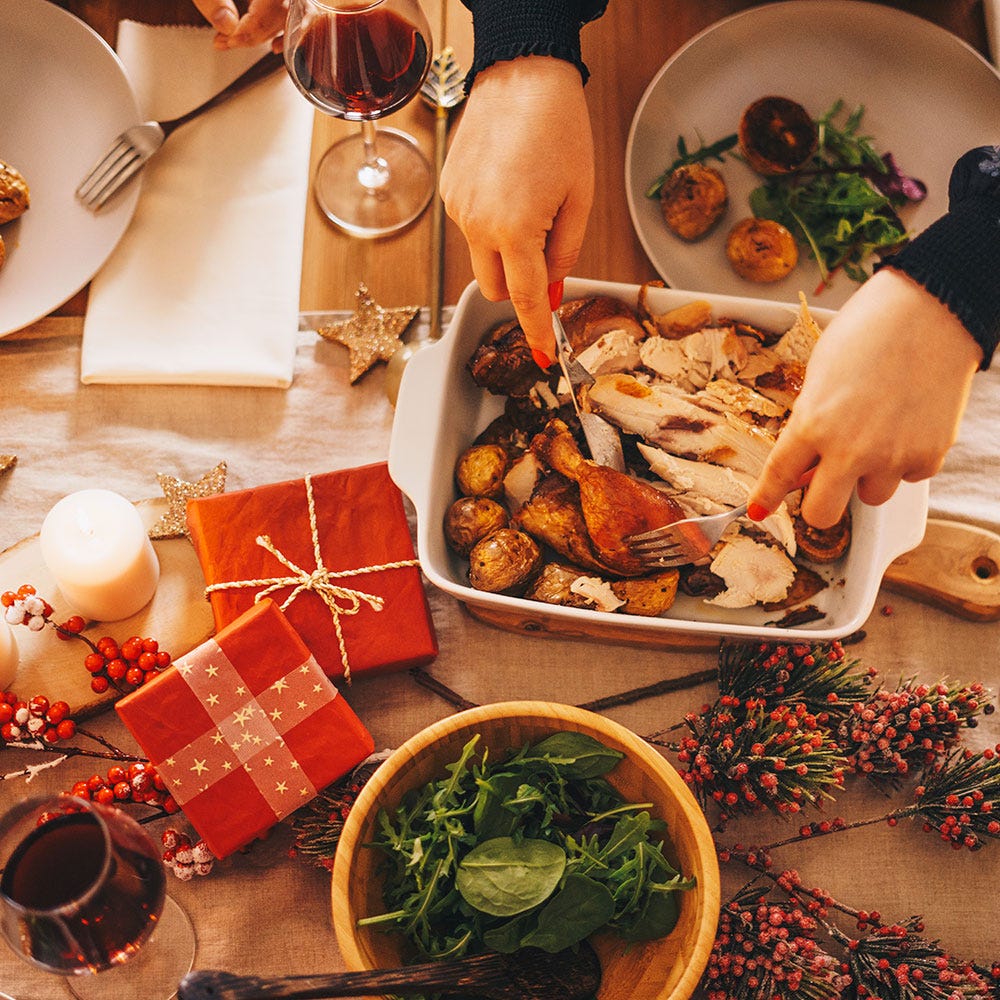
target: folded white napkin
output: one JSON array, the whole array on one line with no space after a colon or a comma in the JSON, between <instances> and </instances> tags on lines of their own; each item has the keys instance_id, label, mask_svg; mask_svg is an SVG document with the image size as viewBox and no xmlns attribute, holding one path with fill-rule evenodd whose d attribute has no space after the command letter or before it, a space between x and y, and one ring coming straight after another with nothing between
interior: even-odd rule
<instances>
[{"instance_id":1,"label":"folded white napkin","mask_svg":"<svg viewBox=\"0 0 1000 1000\"><path fill-rule=\"evenodd\" d=\"M175 131L147 164L135 216L119 245L92 283L83 333L81 376L83 383L202 384L288 387L293 377L313 110L281 71ZM118 49L145 119L164 120L183 114L220 90L265 51L213 50L213 28L152 26L125 20L120 24Z\"/></svg>"}]
</instances>

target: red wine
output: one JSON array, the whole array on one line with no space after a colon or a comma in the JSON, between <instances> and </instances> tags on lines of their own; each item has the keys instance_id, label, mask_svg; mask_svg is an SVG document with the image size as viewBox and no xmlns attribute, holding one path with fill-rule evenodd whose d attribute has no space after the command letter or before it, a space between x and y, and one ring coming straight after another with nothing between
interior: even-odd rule
<instances>
[{"instance_id":1,"label":"red wine","mask_svg":"<svg viewBox=\"0 0 1000 1000\"><path fill-rule=\"evenodd\" d=\"M428 47L426 39L412 23L390 10L376 9L369 12L318 15L305 29L292 55L292 77L310 99L328 113L353 120L372 119L388 114L411 98L421 83L428 65Z\"/></svg>"},{"instance_id":2,"label":"red wine","mask_svg":"<svg viewBox=\"0 0 1000 1000\"><path fill-rule=\"evenodd\" d=\"M106 969L127 959L150 934L164 902L166 877L161 860L141 839L111 826L112 851L108 853L104 829L94 816L86 813L67 813L41 823L15 850L0 879L0 892L33 914L20 920L19 945L27 958L52 970L63 972ZM53 911L53 918L48 918L44 911Z\"/></svg>"}]
</instances>

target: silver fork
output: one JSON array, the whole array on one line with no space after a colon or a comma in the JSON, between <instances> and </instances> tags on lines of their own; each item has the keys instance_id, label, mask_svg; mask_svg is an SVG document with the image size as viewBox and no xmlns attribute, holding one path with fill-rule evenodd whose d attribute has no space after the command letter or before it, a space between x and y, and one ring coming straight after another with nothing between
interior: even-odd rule
<instances>
[{"instance_id":1,"label":"silver fork","mask_svg":"<svg viewBox=\"0 0 1000 1000\"><path fill-rule=\"evenodd\" d=\"M717 514L687 518L641 533L629 536L624 539L632 553L650 568L671 568L693 563L708 555L730 523L746 515L749 505L745 503L735 508ZM810 468L799 480L793 489L804 487L811 480L814 470Z\"/></svg>"},{"instance_id":2,"label":"silver fork","mask_svg":"<svg viewBox=\"0 0 1000 1000\"><path fill-rule=\"evenodd\" d=\"M95 213L134 176L160 147L168 136L179 127L271 74L283 65L282 54L270 52L252 65L220 92L180 117L162 122L150 121L133 126L120 134L108 150L76 189L76 197L86 207Z\"/></svg>"}]
</instances>

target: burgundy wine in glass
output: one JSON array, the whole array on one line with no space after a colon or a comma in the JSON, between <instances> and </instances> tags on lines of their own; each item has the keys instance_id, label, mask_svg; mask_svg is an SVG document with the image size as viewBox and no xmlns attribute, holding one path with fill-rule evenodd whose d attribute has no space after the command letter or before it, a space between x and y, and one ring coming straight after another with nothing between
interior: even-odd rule
<instances>
[{"instance_id":1,"label":"burgundy wine in glass","mask_svg":"<svg viewBox=\"0 0 1000 1000\"><path fill-rule=\"evenodd\" d=\"M361 133L335 143L324 155L317 168L314 189L321 208L334 223L356 236L377 237L396 231L413 221L427 205L433 191L433 170L412 136L395 129L376 130L376 120L394 112L417 93L431 63L429 26L417 0L290 0L284 42L286 68L299 90L322 112L361 124Z\"/></svg>"},{"instance_id":2,"label":"burgundy wine in glass","mask_svg":"<svg viewBox=\"0 0 1000 1000\"><path fill-rule=\"evenodd\" d=\"M192 966L195 936L186 915L166 895L166 872L156 845L138 823L121 810L67 795L24 800L0 818L0 929L11 948L24 960L45 971L65 976L71 992L84 999L128 996L164 1000L174 994L179 980Z\"/></svg>"}]
</instances>

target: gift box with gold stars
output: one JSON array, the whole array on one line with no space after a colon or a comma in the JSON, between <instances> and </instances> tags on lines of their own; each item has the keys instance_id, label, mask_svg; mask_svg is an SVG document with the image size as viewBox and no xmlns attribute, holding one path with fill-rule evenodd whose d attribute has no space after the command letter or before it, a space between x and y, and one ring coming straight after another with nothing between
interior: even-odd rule
<instances>
[{"instance_id":1,"label":"gift box with gold stars","mask_svg":"<svg viewBox=\"0 0 1000 1000\"><path fill-rule=\"evenodd\" d=\"M257 838L366 758L374 749L373 739L274 602L266 598L203 644L178 659L159 676L118 701L115 707L183 812L216 857L224 857Z\"/></svg>"}]
</instances>

